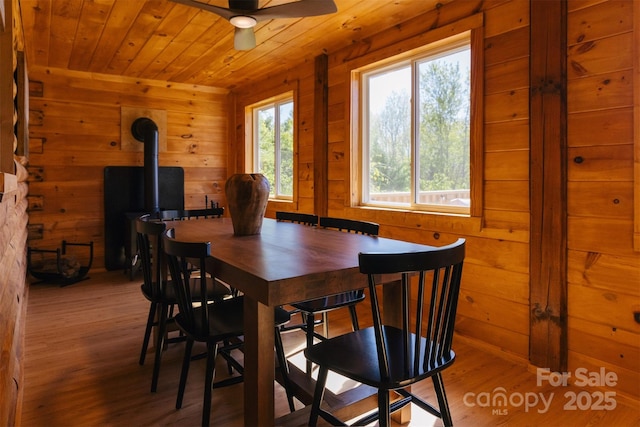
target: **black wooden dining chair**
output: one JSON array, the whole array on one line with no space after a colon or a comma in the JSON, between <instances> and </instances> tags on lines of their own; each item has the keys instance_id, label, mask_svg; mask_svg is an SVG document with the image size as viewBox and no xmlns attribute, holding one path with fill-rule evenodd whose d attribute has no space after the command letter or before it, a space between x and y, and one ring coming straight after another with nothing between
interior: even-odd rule
<instances>
[{"instance_id":1,"label":"black wooden dining chair","mask_svg":"<svg viewBox=\"0 0 640 427\"><path fill-rule=\"evenodd\" d=\"M151 391L155 392L157 388L162 354L162 350L166 347L167 342L184 340L179 338L167 339L167 325L173 322L173 315L174 307L177 302L173 288L167 278L161 237L166 228L167 224L148 214L136 218L137 243L143 274L143 283L141 287L142 294L150 303L149 311L140 355L139 364L144 364L153 327L158 328L155 337L155 354L152 378ZM209 288L206 295L209 300L219 300L230 294L230 290L219 282Z\"/></svg>"},{"instance_id":2,"label":"black wooden dining chair","mask_svg":"<svg viewBox=\"0 0 640 427\"><path fill-rule=\"evenodd\" d=\"M228 378L214 383L216 356L219 354L235 367L239 374L243 373L243 366L233 358L231 352L243 344L241 338L244 334L244 297L241 296L210 303L203 297L195 305L194 288L190 286L192 269L188 265L196 260L200 272L206 271L206 261L211 255L211 242L183 242L175 239L174 229L170 228L164 232L162 240L170 272L172 277L180 312L174 317L178 328L186 335L186 343L176 404L177 409L181 408L191 359L191 352L195 342L204 342L207 348L202 425L208 427L210 418L212 389L243 382L243 375ZM288 375L288 366L285 359L283 346L279 332L279 326L291 320L289 314L283 309L275 308L275 350L290 408L294 412L293 395ZM215 271L207 274L202 274L196 279L201 290L206 289L210 282L215 281Z\"/></svg>"},{"instance_id":3,"label":"black wooden dining chair","mask_svg":"<svg viewBox=\"0 0 640 427\"><path fill-rule=\"evenodd\" d=\"M319 416L334 425L344 425L335 416L320 407L323 398L328 372L332 371L358 382L378 389L378 411L354 421L354 425L366 425L379 418L379 426L389 426L391 413L411 403L442 419L445 426L451 426L452 422L441 373L456 360L452 344L465 249L465 239L460 239L455 243L428 251L407 253L359 253L360 272L367 274L373 318L373 326L352 332L323 341L305 350L306 357L319 366L317 381L309 421L309 426L315 426ZM380 275L401 273L401 325L385 324L381 316L380 304L376 291ZM427 378L432 378L438 403L438 409L410 392L405 388ZM390 404L389 393L392 389L401 395L401 399Z\"/></svg>"},{"instance_id":4,"label":"black wooden dining chair","mask_svg":"<svg viewBox=\"0 0 640 427\"><path fill-rule=\"evenodd\" d=\"M364 289L361 289L291 304L296 310L302 313L305 323L301 328L305 330L307 347L313 346L314 338L325 339L329 337L328 322L328 312L345 307L348 307L351 317L353 330L358 330L359 326L356 309L355 305L361 302L365 299ZM319 217L319 227L333 229L341 231L377 236L379 231L379 226L377 223L347 219L328 217ZM312 364L308 359L305 367L307 374L311 375ZM315 332L315 328L320 322L323 326L323 334L321 335ZM316 315L323 316L319 322L316 319Z\"/></svg>"},{"instance_id":5,"label":"black wooden dining chair","mask_svg":"<svg viewBox=\"0 0 640 427\"><path fill-rule=\"evenodd\" d=\"M318 215L295 212L281 211L277 211L275 214L276 220L296 223L310 226L314 226L318 224Z\"/></svg>"},{"instance_id":6,"label":"black wooden dining chair","mask_svg":"<svg viewBox=\"0 0 640 427\"><path fill-rule=\"evenodd\" d=\"M224 213L224 207L211 207L213 208L199 209L189 209L167 210L160 211L159 216L163 221L172 220L186 220L195 219L220 218Z\"/></svg>"}]
</instances>

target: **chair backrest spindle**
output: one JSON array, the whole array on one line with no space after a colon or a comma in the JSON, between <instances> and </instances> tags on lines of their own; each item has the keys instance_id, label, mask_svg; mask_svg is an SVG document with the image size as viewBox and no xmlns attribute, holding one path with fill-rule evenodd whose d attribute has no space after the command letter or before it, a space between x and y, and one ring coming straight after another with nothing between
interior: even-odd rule
<instances>
[{"instance_id":1,"label":"chair backrest spindle","mask_svg":"<svg viewBox=\"0 0 640 427\"><path fill-rule=\"evenodd\" d=\"M320 217L318 223L320 227L327 228L331 228L347 232L352 232L360 234L364 234L373 236L377 236L379 232L379 224L372 222L330 217Z\"/></svg>"},{"instance_id":2,"label":"chair backrest spindle","mask_svg":"<svg viewBox=\"0 0 640 427\"><path fill-rule=\"evenodd\" d=\"M166 210L158 212L158 217L164 221L181 220L216 218L220 218L224 213L224 207L213 207L215 208L195 209Z\"/></svg>"},{"instance_id":3,"label":"chair backrest spindle","mask_svg":"<svg viewBox=\"0 0 640 427\"><path fill-rule=\"evenodd\" d=\"M318 224L318 216L316 215L296 212L276 211L276 220L281 221L292 222L301 224L306 225L313 226Z\"/></svg>"}]
</instances>

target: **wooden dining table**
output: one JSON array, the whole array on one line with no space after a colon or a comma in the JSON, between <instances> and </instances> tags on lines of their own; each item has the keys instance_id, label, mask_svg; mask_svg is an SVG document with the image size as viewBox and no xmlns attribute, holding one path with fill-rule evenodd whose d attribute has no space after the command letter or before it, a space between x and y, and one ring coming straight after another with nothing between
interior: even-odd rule
<instances>
[{"instance_id":1,"label":"wooden dining table","mask_svg":"<svg viewBox=\"0 0 640 427\"><path fill-rule=\"evenodd\" d=\"M358 256L359 252L410 252L428 250L431 246L386 238L340 232L319 227L313 227L264 218L260 234L245 236L234 236L231 218L215 218L171 222L168 227L174 227L176 239L187 241L211 241L210 273L244 293L244 326L245 330L244 359L244 426L274 426L274 322L274 307L285 304L367 287L366 275L359 273ZM390 310L391 302L385 311Z\"/></svg>"}]
</instances>

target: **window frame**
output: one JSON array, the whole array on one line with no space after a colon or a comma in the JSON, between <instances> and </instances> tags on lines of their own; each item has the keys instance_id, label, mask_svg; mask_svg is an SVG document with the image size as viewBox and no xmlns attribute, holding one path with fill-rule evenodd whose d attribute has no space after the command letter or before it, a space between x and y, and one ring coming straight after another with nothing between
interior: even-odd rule
<instances>
[{"instance_id":1,"label":"window frame","mask_svg":"<svg viewBox=\"0 0 640 427\"><path fill-rule=\"evenodd\" d=\"M463 20L425 33L419 37L404 41L401 50L396 44L373 54L369 54L352 61L348 69L351 75L350 96L350 124L349 128L351 145L350 176L351 191L347 202L349 207L360 209L386 210L394 212L410 212L419 214L467 217L481 219L483 210L483 175L484 171L483 116L484 45L483 14L479 13ZM424 55L424 52L435 50L465 36L469 38L471 75L470 80L470 191L471 206L466 212L462 213L453 210L443 211L431 209L417 209L407 205L363 204L363 181L365 177L363 167L364 155L361 129L364 125L361 116L362 108L367 105L361 85L362 74L377 69L390 67L404 60Z\"/></svg>"},{"instance_id":2,"label":"window frame","mask_svg":"<svg viewBox=\"0 0 640 427\"><path fill-rule=\"evenodd\" d=\"M420 184L417 175L420 138L418 123L420 119L420 83L420 64L466 50L471 51L471 37L470 32L465 32L440 43L436 47L428 46L411 55L400 55L396 58L392 57L383 64L374 63L360 70L359 83L362 96L361 108L358 113L361 121L360 144L362 176L360 192L360 205L374 208L379 207L393 209L405 209L435 213L462 215L470 215L471 207L422 203L417 202ZM371 170L370 152L371 144L369 131L372 113L369 108L370 83L373 78L394 71L404 70L409 71L410 87L409 101L410 135L410 166L409 199L408 203L378 201L370 199L369 177ZM469 127L472 120L469 116ZM469 150L471 145L469 140ZM471 156L469 151L469 161Z\"/></svg>"},{"instance_id":3,"label":"window frame","mask_svg":"<svg viewBox=\"0 0 640 427\"><path fill-rule=\"evenodd\" d=\"M282 104L291 103L293 112L292 171L292 194L288 195L278 194L279 182L278 172L280 163L279 136L280 130L278 125L275 130L276 133L275 138L276 146L274 147L275 153L276 171L276 182L270 183L273 191L269 196L269 201L288 202L294 202L297 188L296 171L297 166L296 163L297 127L296 122L297 118L297 105L294 91L287 91L287 92L268 98L252 104L246 107L247 116L251 124L251 131L248 140L250 149L247 163L250 167L250 169L260 173L259 162L259 145L257 134L259 129L258 118L258 112L267 108L272 107L276 113L273 118L276 124L279 116L277 107Z\"/></svg>"}]
</instances>

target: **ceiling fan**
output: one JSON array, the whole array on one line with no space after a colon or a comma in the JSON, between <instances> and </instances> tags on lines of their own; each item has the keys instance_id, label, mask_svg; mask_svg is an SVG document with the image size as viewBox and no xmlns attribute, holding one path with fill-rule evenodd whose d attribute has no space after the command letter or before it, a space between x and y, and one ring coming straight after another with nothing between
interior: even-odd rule
<instances>
[{"instance_id":1,"label":"ceiling fan","mask_svg":"<svg viewBox=\"0 0 640 427\"><path fill-rule=\"evenodd\" d=\"M234 49L239 50L250 50L256 46L255 34L253 28L259 21L281 18L297 18L323 15L337 12L337 8L333 0L303 0L262 8L258 7L259 0L228 0L229 8L224 8L193 0L172 0L174 2L198 8L214 13L226 19L235 27L234 40Z\"/></svg>"}]
</instances>

